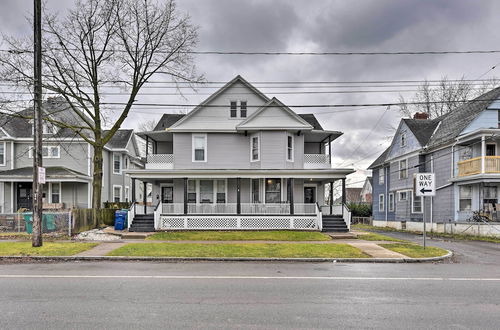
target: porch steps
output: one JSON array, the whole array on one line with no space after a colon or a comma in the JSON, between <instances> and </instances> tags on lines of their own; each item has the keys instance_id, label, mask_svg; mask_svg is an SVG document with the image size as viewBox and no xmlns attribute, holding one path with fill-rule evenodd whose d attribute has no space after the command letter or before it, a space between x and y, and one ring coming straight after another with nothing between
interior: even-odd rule
<instances>
[{"instance_id":1,"label":"porch steps","mask_svg":"<svg viewBox=\"0 0 500 330\"><path fill-rule=\"evenodd\" d=\"M322 223L323 227L322 231L327 232L347 232L349 231L347 226L342 216L343 215L324 215L322 218Z\"/></svg>"},{"instance_id":2,"label":"porch steps","mask_svg":"<svg viewBox=\"0 0 500 330\"><path fill-rule=\"evenodd\" d=\"M148 214L144 215L135 215L135 216L129 229L129 232L154 232L154 215L152 214Z\"/></svg>"}]
</instances>

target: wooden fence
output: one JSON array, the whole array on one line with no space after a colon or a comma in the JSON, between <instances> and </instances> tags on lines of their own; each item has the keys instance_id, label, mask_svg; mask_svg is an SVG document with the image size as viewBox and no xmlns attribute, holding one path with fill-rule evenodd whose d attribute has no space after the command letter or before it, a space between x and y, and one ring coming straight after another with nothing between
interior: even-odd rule
<instances>
[{"instance_id":1,"label":"wooden fence","mask_svg":"<svg viewBox=\"0 0 500 330\"><path fill-rule=\"evenodd\" d=\"M72 233L78 233L99 227L103 225L111 226L114 225L115 209L108 209L104 208L106 209L101 209L94 213L94 209L74 209L72 212L73 226Z\"/></svg>"}]
</instances>

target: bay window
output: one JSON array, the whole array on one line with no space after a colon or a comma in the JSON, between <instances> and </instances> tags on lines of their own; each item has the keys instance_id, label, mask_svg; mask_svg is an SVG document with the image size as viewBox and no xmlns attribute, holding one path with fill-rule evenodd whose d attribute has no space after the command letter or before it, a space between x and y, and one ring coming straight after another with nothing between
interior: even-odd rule
<instances>
[{"instance_id":1,"label":"bay window","mask_svg":"<svg viewBox=\"0 0 500 330\"><path fill-rule=\"evenodd\" d=\"M6 146L5 142L0 142L0 166L5 166L5 158L6 160L5 153Z\"/></svg>"}]
</instances>

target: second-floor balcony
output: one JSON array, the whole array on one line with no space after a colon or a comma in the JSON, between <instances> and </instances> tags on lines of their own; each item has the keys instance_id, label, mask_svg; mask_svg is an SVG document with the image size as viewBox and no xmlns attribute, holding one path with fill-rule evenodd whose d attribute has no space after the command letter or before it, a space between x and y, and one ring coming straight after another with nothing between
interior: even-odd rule
<instances>
[{"instance_id":1,"label":"second-floor balcony","mask_svg":"<svg viewBox=\"0 0 500 330\"><path fill-rule=\"evenodd\" d=\"M458 162L458 176L461 177L474 175L479 174L489 174L496 173L500 174L500 156L486 156L482 157L478 157L465 160Z\"/></svg>"},{"instance_id":2,"label":"second-floor balcony","mask_svg":"<svg viewBox=\"0 0 500 330\"><path fill-rule=\"evenodd\" d=\"M331 166L331 159L330 155L326 154L304 154L304 168L307 169L326 168L330 168Z\"/></svg>"},{"instance_id":3,"label":"second-floor balcony","mask_svg":"<svg viewBox=\"0 0 500 330\"><path fill-rule=\"evenodd\" d=\"M172 154L149 154L147 156L146 169L173 169L174 159L174 155Z\"/></svg>"}]
</instances>

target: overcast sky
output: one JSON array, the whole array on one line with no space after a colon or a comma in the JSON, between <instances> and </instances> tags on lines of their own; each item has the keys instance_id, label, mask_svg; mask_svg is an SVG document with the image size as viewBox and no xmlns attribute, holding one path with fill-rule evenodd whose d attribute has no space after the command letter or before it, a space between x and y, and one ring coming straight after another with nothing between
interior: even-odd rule
<instances>
[{"instance_id":1,"label":"overcast sky","mask_svg":"<svg viewBox=\"0 0 500 330\"><path fill-rule=\"evenodd\" d=\"M178 0L179 10L190 15L194 24L199 26L199 50L226 51L397 51L500 49L499 19L500 1L492 0L280 0ZM351 81L439 79L444 76L453 79L464 76L469 79L476 79L500 61L500 54L484 55L366 56L275 56L231 56L197 55L195 61L198 71L209 81L227 81L239 74L250 81ZM400 118L396 108L365 108L339 112L331 109L294 109L300 113L314 112L325 129L339 130L346 133L334 143L335 163L363 170L388 146L390 137ZM261 88L266 95L276 97L286 104L329 104L397 102L399 93L376 93L273 95L273 89ZM32 14L32 0L2 0L0 4L0 23L3 34L20 36L32 33L24 18ZM137 98L142 102L197 104L207 96L187 96L186 100L173 96L144 96ZM131 114L124 127L135 127L143 118L158 119L164 111ZM64 16L64 10L73 4L71 0L46 0L46 6ZM351 183L359 181L370 172L362 171L350 178ZM498 69L490 71L484 78L499 75ZM373 131L373 127L384 113L377 128ZM200 90L205 94L213 90Z\"/></svg>"}]
</instances>

